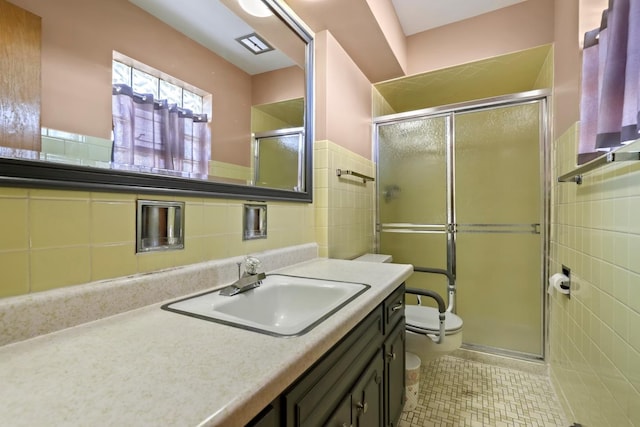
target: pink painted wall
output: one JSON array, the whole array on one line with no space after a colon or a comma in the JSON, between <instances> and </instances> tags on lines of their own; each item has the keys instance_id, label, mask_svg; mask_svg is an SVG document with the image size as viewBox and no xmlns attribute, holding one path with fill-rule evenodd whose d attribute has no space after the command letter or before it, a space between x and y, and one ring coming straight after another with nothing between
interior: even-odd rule
<instances>
[{"instance_id":1,"label":"pink painted wall","mask_svg":"<svg viewBox=\"0 0 640 427\"><path fill-rule=\"evenodd\" d=\"M555 40L554 63L555 72L554 81L554 135L557 137L561 135L580 118L579 114L581 75L581 52L578 45L579 0L555 0Z\"/></svg>"},{"instance_id":2,"label":"pink painted wall","mask_svg":"<svg viewBox=\"0 0 640 427\"><path fill-rule=\"evenodd\" d=\"M367 78L329 32L324 30L316 35L316 140L329 140L368 159L371 159L371 124L372 116L371 85Z\"/></svg>"},{"instance_id":3,"label":"pink painted wall","mask_svg":"<svg viewBox=\"0 0 640 427\"><path fill-rule=\"evenodd\" d=\"M407 68L407 41L400 23L394 10L392 2L385 0L366 0L381 30L384 34L390 49L393 53L402 70L406 72Z\"/></svg>"},{"instance_id":4,"label":"pink painted wall","mask_svg":"<svg viewBox=\"0 0 640 427\"><path fill-rule=\"evenodd\" d=\"M529 0L509 7L462 21L416 34L407 38L408 66L408 75L416 74L470 62L554 42L554 0Z\"/></svg>"},{"instance_id":5,"label":"pink painted wall","mask_svg":"<svg viewBox=\"0 0 640 427\"><path fill-rule=\"evenodd\" d=\"M305 97L305 73L303 69L297 66L292 66L287 68L259 74L252 76L252 105L258 105Z\"/></svg>"}]
</instances>

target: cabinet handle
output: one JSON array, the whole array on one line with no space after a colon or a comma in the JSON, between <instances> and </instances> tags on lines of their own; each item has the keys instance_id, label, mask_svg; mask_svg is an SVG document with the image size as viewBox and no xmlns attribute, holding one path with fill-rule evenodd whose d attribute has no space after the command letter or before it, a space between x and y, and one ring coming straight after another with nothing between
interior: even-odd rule
<instances>
[{"instance_id":1,"label":"cabinet handle","mask_svg":"<svg viewBox=\"0 0 640 427\"><path fill-rule=\"evenodd\" d=\"M365 401L364 403L358 402L356 406L358 409L358 411L362 411L363 414L367 412L368 408L368 405Z\"/></svg>"},{"instance_id":2,"label":"cabinet handle","mask_svg":"<svg viewBox=\"0 0 640 427\"><path fill-rule=\"evenodd\" d=\"M388 352L387 354L387 358L390 360L395 360L396 358L396 353L392 351L393 352Z\"/></svg>"},{"instance_id":3,"label":"cabinet handle","mask_svg":"<svg viewBox=\"0 0 640 427\"><path fill-rule=\"evenodd\" d=\"M391 308L391 312L392 311L394 312L399 310L402 309L403 305L403 302L400 302Z\"/></svg>"}]
</instances>

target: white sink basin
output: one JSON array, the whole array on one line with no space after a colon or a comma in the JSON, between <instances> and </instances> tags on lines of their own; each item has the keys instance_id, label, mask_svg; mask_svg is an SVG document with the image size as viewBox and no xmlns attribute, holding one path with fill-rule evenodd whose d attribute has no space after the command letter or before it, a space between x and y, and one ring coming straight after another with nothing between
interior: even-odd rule
<instances>
[{"instance_id":1,"label":"white sink basin","mask_svg":"<svg viewBox=\"0 0 640 427\"><path fill-rule=\"evenodd\" d=\"M366 284L316 279L274 274L267 276L259 287L233 296L221 296L218 290L205 293L164 305L163 309L203 319L277 336L294 336L304 334L364 292L370 287Z\"/></svg>"}]
</instances>

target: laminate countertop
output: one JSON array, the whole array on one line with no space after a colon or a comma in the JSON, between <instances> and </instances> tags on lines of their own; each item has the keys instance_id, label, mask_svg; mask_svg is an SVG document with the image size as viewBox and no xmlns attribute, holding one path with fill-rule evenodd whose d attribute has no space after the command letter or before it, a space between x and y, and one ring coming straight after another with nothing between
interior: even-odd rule
<instances>
[{"instance_id":1,"label":"laminate countertop","mask_svg":"<svg viewBox=\"0 0 640 427\"><path fill-rule=\"evenodd\" d=\"M0 347L0 426L104 426L108 425L127 426L242 426L248 422L292 383L411 275L411 265L373 263L318 258L270 272L308 277L366 283L372 287L303 336L285 338L266 335L162 310L159 303Z\"/></svg>"}]
</instances>

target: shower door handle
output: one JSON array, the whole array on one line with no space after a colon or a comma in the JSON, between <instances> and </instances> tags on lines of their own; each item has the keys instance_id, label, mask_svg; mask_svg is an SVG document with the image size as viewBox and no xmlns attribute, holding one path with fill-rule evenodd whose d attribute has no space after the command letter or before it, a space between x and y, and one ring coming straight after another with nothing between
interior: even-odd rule
<instances>
[{"instance_id":1,"label":"shower door handle","mask_svg":"<svg viewBox=\"0 0 640 427\"><path fill-rule=\"evenodd\" d=\"M378 231L392 233L405 233L428 234L440 234L448 232L448 224L428 224L406 223L382 223L377 226Z\"/></svg>"},{"instance_id":2,"label":"shower door handle","mask_svg":"<svg viewBox=\"0 0 640 427\"><path fill-rule=\"evenodd\" d=\"M488 223L475 223L471 224L455 224L456 228L455 233L485 233L508 234L540 234L540 223L496 223L492 224Z\"/></svg>"}]
</instances>

